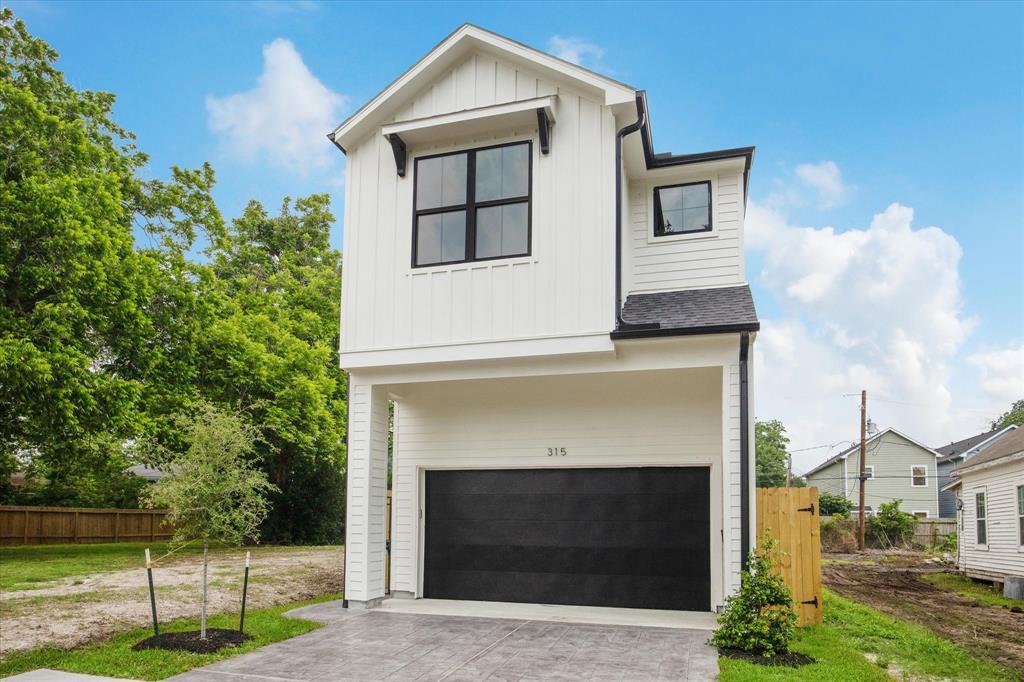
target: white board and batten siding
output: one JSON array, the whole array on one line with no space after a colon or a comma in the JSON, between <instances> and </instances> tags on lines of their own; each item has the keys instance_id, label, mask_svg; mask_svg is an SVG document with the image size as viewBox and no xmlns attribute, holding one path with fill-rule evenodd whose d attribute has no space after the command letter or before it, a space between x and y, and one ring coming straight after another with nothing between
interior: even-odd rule
<instances>
[{"instance_id":1,"label":"white board and batten siding","mask_svg":"<svg viewBox=\"0 0 1024 682\"><path fill-rule=\"evenodd\" d=\"M391 146L378 130L348 150L344 241L345 269L342 306L341 353L437 346L452 344L606 333L611 327L613 302L614 158L615 121L610 108L485 52L471 54L400 107L395 122L553 94L557 94L557 114L548 155L541 154L534 127L410 147L406 177L398 178ZM461 264L412 268L412 211L415 157L526 139L532 140L532 237L531 256Z\"/></svg>"},{"instance_id":2,"label":"white board and batten siding","mask_svg":"<svg viewBox=\"0 0 1024 682\"><path fill-rule=\"evenodd\" d=\"M624 286L626 294L688 289L745 285L742 229L744 213L743 180L742 169L719 172L702 172L699 166L681 167L672 175L659 174L658 179L635 179L630 181L628 191L628 229L624 237ZM653 196L655 187L704 180L711 182L712 232L654 238Z\"/></svg>"},{"instance_id":3,"label":"white board and batten siding","mask_svg":"<svg viewBox=\"0 0 1024 682\"><path fill-rule=\"evenodd\" d=\"M400 387L402 399L397 407L393 483L392 589L419 595L422 563L422 524L420 514L424 470L433 469L668 466L711 466L712 538L712 603L721 604L739 572L738 510L739 506L738 377L729 367L699 369L555 376L413 384ZM729 453L723 458L722 421L730 425ZM546 455L547 447L566 447L566 455L553 458ZM723 402L723 388L730 393Z\"/></svg>"},{"instance_id":4,"label":"white board and batten siding","mask_svg":"<svg viewBox=\"0 0 1024 682\"><path fill-rule=\"evenodd\" d=\"M1024 577L1024 550L1019 533L1017 498L1017 487L1024 486L1024 459L1018 459L1000 465L962 474L960 492L963 505L961 516L959 555L960 568L971 577L1000 581L1007 576ZM987 544L978 544L976 498L977 493L985 493L987 524Z\"/></svg>"}]
</instances>

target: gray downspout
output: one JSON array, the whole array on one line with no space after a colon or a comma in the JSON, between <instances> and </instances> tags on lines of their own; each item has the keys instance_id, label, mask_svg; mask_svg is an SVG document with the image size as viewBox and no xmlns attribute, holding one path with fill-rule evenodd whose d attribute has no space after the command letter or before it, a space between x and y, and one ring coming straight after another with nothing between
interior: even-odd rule
<instances>
[{"instance_id":1,"label":"gray downspout","mask_svg":"<svg viewBox=\"0 0 1024 682\"><path fill-rule=\"evenodd\" d=\"M347 578L346 561L348 546L348 532L347 505L349 500L348 481L349 426L350 422L348 409L350 394L350 375L347 371L345 374L346 382L346 414L345 437L345 448L346 448L344 481L346 518L345 519L345 542L343 554L343 579L342 590L343 596L342 609L349 609L349 602L347 598Z\"/></svg>"},{"instance_id":2,"label":"gray downspout","mask_svg":"<svg viewBox=\"0 0 1024 682\"><path fill-rule=\"evenodd\" d=\"M749 485L750 477L749 454L749 416L748 371L749 331L740 333L739 359L740 405L740 448L741 454L740 471L741 493L741 570L748 570L748 557L750 549L750 525L749 516L750 504Z\"/></svg>"},{"instance_id":3,"label":"gray downspout","mask_svg":"<svg viewBox=\"0 0 1024 682\"><path fill-rule=\"evenodd\" d=\"M622 187L623 183L622 174L622 146L624 137L639 130L646 123L646 111L643 101L643 91L637 91L636 96L637 120L617 131L615 150L615 275L615 329L620 330L625 328L634 329L660 328L659 324L649 325L632 325L624 321L622 317Z\"/></svg>"}]
</instances>

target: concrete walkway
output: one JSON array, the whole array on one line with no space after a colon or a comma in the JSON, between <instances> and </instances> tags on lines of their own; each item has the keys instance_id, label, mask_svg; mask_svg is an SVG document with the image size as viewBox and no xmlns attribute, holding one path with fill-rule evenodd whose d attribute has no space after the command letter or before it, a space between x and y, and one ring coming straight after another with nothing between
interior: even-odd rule
<instances>
[{"instance_id":1,"label":"concrete walkway","mask_svg":"<svg viewBox=\"0 0 1024 682\"><path fill-rule=\"evenodd\" d=\"M386 609L362 611L342 609L339 601L295 609L289 615L325 622L327 626L314 632L268 646L247 654L169 678L169 682L302 682L342 680L504 681L577 680L644 682L659 680L703 681L717 678L717 652L707 644L709 630L559 622L392 612Z\"/></svg>"}]
</instances>

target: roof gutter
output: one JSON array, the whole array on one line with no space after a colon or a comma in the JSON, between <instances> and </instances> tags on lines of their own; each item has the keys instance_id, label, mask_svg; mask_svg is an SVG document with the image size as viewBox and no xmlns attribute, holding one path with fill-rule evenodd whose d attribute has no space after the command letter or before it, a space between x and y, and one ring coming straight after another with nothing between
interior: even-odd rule
<instances>
[{"instance_id":1,"label":"roof gutter","mask_svg":"<svg viewBox=\"0 0 1024 682\"><path fill-rule=\"evenodd\" d=\"M347 153L343 146L336 141L335 132L330 132L326 136L341 152L347 156Z\"/></svg>"},{"instance_id":2,"label":"roof gutter","mask_svg":"<svg viewBox=\"0 0 1024 682\"><path fill-rule=\"evenodd\" d=\"M623 179L622 154L624 137L638 131L645 125L647 118L645 103L645 96L643 91L637 91L636 96L637 120L633 123L625 126L617 131L615 145L615 309L614 313L615 327L613 334L626 330L644 330L648 331L661 329L659 324L629 324L622 319L622 213L623 207L622 193Z\"/></svg>"}]
</instances>

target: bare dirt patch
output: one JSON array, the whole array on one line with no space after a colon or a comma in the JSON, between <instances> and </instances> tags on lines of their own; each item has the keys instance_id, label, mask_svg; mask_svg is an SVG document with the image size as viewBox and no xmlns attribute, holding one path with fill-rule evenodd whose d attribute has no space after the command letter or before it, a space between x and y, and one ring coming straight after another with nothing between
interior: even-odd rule
<instances>
[{"instance_id":1,"label":"bare dirt patch","mask_svg":"<svg viewBox=\"0 0 1024 682\"><path fill-rule=\"evenodd\" d=\"M828 555L822 569L823 583L834 592L900 619L922 625L941 637L959 644L975 655L998 663L1024 676L1024 614L1016 613L943 590L920 579L922 574L952 569L948 564L930 561L931 557L917 553L900 552L896 554L862 555Z\"/></svg>"},{"instance_id":2,"label":"bare dirt patch","mask_svg":"<svg viewBox=\"0 0 1024 682\"><path fill-rule=\"evenodd\" d=\"M13 652L49 645L67 648L107 637L120 630L151 623L146 571L141 568L66 580L41 589L0 593L0 659ZM343 550L339 547L281 548L264 547L254 552L246 609L267 607L341 591L343 580ZM160 562L154 570L159 618L163 622L184 617L198 616L201 602L202 558L191 556L179 559L172 557ZM243 571L241 561L244 551L211 556L209 578L209 613L238 612L240 605Z\"/></svg>"}]
</instances>

